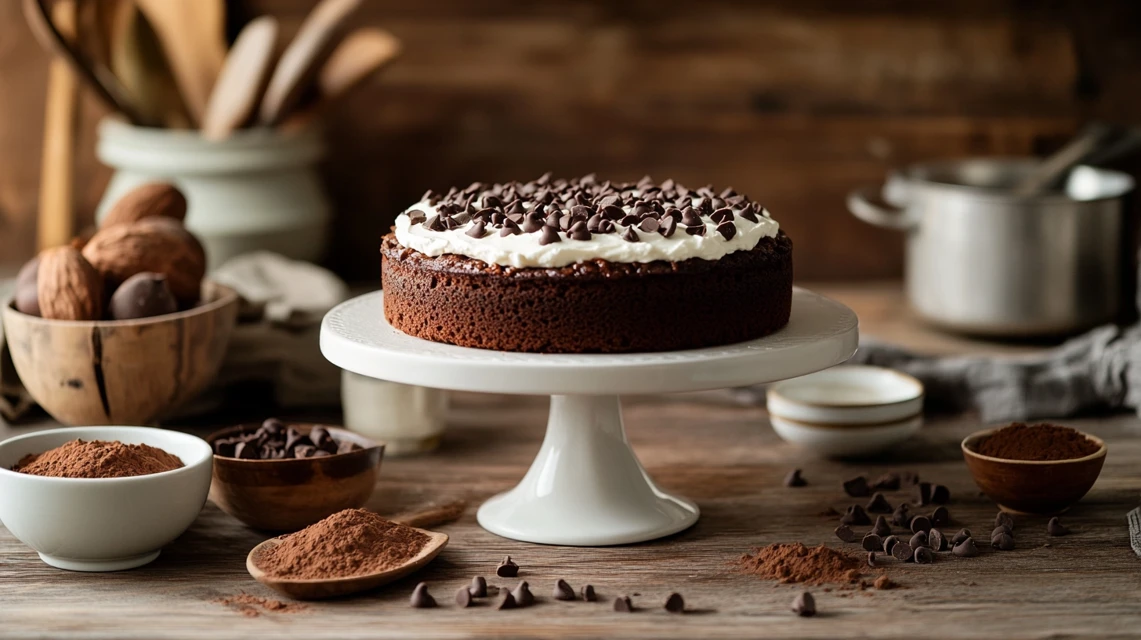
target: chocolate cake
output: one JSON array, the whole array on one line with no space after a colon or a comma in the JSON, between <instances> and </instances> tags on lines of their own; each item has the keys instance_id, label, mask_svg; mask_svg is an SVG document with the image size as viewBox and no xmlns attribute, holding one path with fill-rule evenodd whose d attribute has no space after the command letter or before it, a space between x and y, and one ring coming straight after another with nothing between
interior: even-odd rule
<instances>
[{"instance_id":1,"label":"chocolate cake","mask_svg":"<svg viewBox=\"0 0 1141 640\"><path fill-rule=\"evenodd\" d=\"M670 180L657 185L647 177L636 183L599 182L593 175L571 180L552 180L549 174L529 183L475 184L441 194L430 192L398 217L393 232L384 237L381 250L385 317L398 330L427 340L494 350L551 353L612 353L680 350L737 343L770 334L789 322L792 292L792 244L763 207L731 189L715 192L710 186L692 190Z\"/></svg>"}]
</instances>

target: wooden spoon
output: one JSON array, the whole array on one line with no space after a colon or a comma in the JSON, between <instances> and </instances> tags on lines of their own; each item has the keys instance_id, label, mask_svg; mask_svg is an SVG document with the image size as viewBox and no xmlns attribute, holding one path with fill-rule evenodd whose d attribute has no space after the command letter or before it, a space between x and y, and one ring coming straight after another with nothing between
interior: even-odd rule
<instances>
[{"instance_id":1,"label":"wooden spoon","mask_svg":"<svg viewBox=\"0 0 1141 640\"><path fill-rule=\"evenodd\" d=\"M44 131L40 186L39 213L37 223L38 249L42 250L67 243L74 233L74 192L75 150L78 101L78 86L76 76L66 62L57 57L52 59L48 72L48 83L44 119ZM58 30L70 39L76 37L77 0L66 0L53 5L52 19Z\"/></svg>"},{"instance_id":2,"label":"wooden spoon","mask_svg":"<svg viewBox=\"0 0 1141 640\"><path fill-rule=\"evenodd\" d=\"M263 554L281 543L280 538L273 538L265 541L254 547L247 557L246 567L251 576L259 582L288 597L299 600L310 600L323 599L346 595L376 588L412 574L427 564L437 556L447 544L449 538L448 534L416 529L430 538L418 555L399 567L371 574L343 578L321 579L295 579L271 577L259 568L259 561Z\"/></svg>"},{"instance_id":3,"label":"wooden spoon","mask_svg":"<svg viewBox=\"0 0 1141 640\"><path fill-rule=\"evenodd\" d=\"M282 54L274 70L260 107L259 120L262 124L271 126L280 123L297 104L310 86L324 63L332 53L344 29L349 17L359 6L361 0L323 0L305 19L295 37Z\"/></svg>"},{"instance_id":4,"label":"wooden spoon","mask_svg":"<svg viewBox=\"0 0 1141 640\"><path fill-rule=\"evenodd\" d=\"M222 140L251 120L263 95L273 65L279 33L278 21L270 16L262 16L247 24L236 39L228 55L214 87L202 119L201 130L204 137L211 140Z\"/></svg>"},{"instance_id":5,"label":"wooden spoon","mask_svg":"<svg viewBox=\"0 0 1141 640\"><path fill-rule=\"evenodd\" d=\"M111 71L71 44L60 32L52 22L45 0L24 0L23 7L25 16L36 38L45 49L53 52L68 63L79 78L83 80L109 108L122 114L128 121L138 125L151 124L134 107L127 93Z\"/></svg>"},{"instance_id":6,"label":"wooden spoon","mask_svg":"<svg viewBox=\"0 0 1141 640\"><path fill-rule=\"evenodd\" d=\"M223 0L135 0L158 34L176 80L195 124L201 121L214 84L224 63L226 53L225 30L225 8Z\"/></svg>"},{"instance_id":7,"label":"wooden spoon","mask_svg":"<svg viewBox=\"0 0 1141 640\"><path fill-rule=\"evenodd\" d=\"M191 126L191 118L159 40L151 25L131 0L120 0L111 3L104 0L95 4L116 12L103 18L109 49L110 67L123 84L143 116L169 128L185 129Z\"/></svg>"}]
</instances>

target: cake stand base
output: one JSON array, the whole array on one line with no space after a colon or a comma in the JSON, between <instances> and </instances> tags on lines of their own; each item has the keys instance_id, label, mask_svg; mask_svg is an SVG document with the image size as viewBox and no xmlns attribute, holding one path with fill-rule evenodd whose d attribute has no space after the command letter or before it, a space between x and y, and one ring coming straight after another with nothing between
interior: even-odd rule
<instances>
[{"instance_id":1,"label":"cake stand base","mask_svg":"<svg viewBox=\"0 0 1141 640\"><path fill-rule=\"evenodd\" d=\"M691 501L661 492L643 469L626 438L618 395L553 395L547 429L540 452L518 486L485 502L478 511L478 523L493 533L520 541L573 546L604 546L647 541L684 530L697 522L699 510Z\"/></svg>"}]
</instances>

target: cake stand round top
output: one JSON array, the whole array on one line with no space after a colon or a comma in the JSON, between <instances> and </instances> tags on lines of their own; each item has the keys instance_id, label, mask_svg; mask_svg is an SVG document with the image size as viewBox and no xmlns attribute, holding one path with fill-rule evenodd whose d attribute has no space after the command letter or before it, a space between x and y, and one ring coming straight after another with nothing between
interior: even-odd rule
<instances>
[{"instance_id":1,"label":"cake stand round top","mask_svg":"<svg viewBox=\"0 0 1141 640\"><path fill-rule=\"evenodd\" d=\"M726 346L670 352L622 354L542 354L493 351L432 342L409 336L393 328L383 317L383 292L370 293L342 303L324 316L319 343L324 356L336 366L369 377L418 386L461 391L527 394L645 394L716 389L769 382L808 374L847 361L858 345L858 321L856 315L843 305L803 289L794 288L791 319L785 328L767 337Z\"/></svg>"}]
</instances>

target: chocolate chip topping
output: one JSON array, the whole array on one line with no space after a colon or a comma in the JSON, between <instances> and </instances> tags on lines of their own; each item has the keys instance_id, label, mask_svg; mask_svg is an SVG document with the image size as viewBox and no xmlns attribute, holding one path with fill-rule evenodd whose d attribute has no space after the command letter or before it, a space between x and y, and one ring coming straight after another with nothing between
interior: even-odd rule
<instances>
[{"instance_id":1,"label":"chocolate chip topping","mask_svg":"<svg viewBox=\"0 0 1141 640\"><path fill-rule=\"evenodd\" d=\"M679 224L691 235L705 236L708 222L728 242L738 231L735 221L741 219L756 224L766 215L763 207L730 188L716 192L709 186L691 190L671 179L658 184L648 177L636 183L599 182L593 174L570 180L552 178L546 174L533 182L492 184L476 182L461 190L454 188L442 195L429 190L421 199L436 209L434 216L415 209L408 211L410 222L436 232L458 229L477 239L496 233L500 236L539 232L545 226L566 233L571 240L589 240L595 233L626 233L630 228L671 237ZM540 244L557 242L547 231L539 239ZM483 225L484 234L470 232L477 225Z\"/></svg>"}]
</instances>

